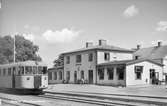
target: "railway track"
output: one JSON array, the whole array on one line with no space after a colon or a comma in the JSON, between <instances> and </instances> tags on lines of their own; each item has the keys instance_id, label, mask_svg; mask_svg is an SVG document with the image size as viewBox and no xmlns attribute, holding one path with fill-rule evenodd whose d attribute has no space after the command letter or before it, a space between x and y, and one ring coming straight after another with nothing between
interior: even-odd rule
<instances>
[{"instance_id":1,"label":"railway track","mask_svg":"<svg viewBox=\"0 0 167 106\"><path fill-rule=\"evenodd\" d=\"M75 95L71 95L59 94L49 92L45 92L45 95L38 95L38 97L46 98L51 99L55 99L67 101L79 102L82 103L93 104L107 106L153 106L151 105L156 106L160 106L158 105L148 104L140 102L132 101L128 100L124 101L126 100L121 101L123 100L118 100L106 98L89 97Z\"/></svg>"},{"instance_id":2,"label":"railway track","mask_svg":"<svg viewBox=\"0 0 167 106\"><path fill-rule=\"evenodd\" d=\"M20 101L15 99L6 98L4 97L0 97L1 103L1 105L0 106L2 105L3 106L3 105L12 106L41 106L33 103L32 103L24 101Z\"/></svg>"}]
</instances>

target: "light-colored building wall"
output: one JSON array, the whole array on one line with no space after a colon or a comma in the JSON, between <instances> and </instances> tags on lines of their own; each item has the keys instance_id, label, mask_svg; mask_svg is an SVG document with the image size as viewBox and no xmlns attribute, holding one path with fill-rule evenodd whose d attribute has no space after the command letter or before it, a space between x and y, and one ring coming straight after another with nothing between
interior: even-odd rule
<instances>
[{"instance_id":1,"label":"light-colored building wall","mask_svg":"<svg viewBox=\"0 0 167 106\"><path fill-rule=\"evenodd\" d=\"M131 53L118 52L112 51L97 51L97 62L98 64L103 63L110 62L108 61L122 60L128 60L133 59L133 54ZM110 60L106 61L104 58L104 53L109 53L110 55Z\"/></svg>"},{"instance_id":2,"label":"light-colored building wall","mask_svg":"<svg viewBox=\"0 0 167 106\"><path fill-rule=\"evenodd\" d=\"M167 56L163 59L164 69L164 73L166 73L167 75Z\"/></svg>"},{"instance_id":3,"label":"light-colored building wall","mask_svg":"<svg viewBox=\"0 0 167 106\"><path fill-rule=\"evenodd\" d=\"M66 75L67 71L70 71L70 79L69 83L74 83L74 72L77 71L77 79L80 80L81 78L81 72L83 69L84 73L84 79L87 80L88 80L88 70L93 70L93 83L96 83L96 53L93 49L92 51L88 51L73 53L64 55L64 79L67 80L67 76ZM82 59L81 63L76 63L76 55L81 55ZM88 57L89 53L93 53L93 61L89 62L91 61L88 61ZM68 64L66 63L67 59L66 61L67 58L65 57L70 56L70 63Z\"/></svg>"},{"instance_id":4,"label":"light-colored building wall","mask_svg":"<svg viewBox=\"0 0 167 106\"><path fill-rule=\"evenodd\" d=\"M161 76L163 75L162 71L162 67L152 63L145 61L144 62L136 63L137 64L128 65L126 68L126 84L127 86L132 85L139 85L150 84L150 69L154 69L156 70L154 71L159 73L159 79L161 82L163 77ZM135 72L134 67L137 66L143 66L143 71L142 75L141 80L138 80L137 81Z\"/></svg>"}]
</instances>

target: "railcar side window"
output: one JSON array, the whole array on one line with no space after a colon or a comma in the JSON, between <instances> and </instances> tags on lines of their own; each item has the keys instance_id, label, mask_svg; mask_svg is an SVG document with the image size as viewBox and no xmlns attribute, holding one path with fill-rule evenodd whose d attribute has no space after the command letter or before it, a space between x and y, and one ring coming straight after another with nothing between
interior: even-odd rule
<instances>
[{"instance_id":1,"label":"railcar side window","mask_svg":"<svg viewBox=\"0 0 167 106\"><path fill-rule=\"evenodd\" d=\"M25 74L32 74L32 70L33 71L31 66L26 66L25 69Z\"/></svg>"},{"instance_id":2,"label":"railcar side window","mask_svg":"<svg viewBox=\"0 0 167 106\"><path fill-rule=\"evenodd\" d=\"M10 77L11 73L11 68L8 68L8 74Z\"/></svg>"},{"instance_id":3,"label":"railcar side window","mask_svg":"<svg viewBox=\"0 0 167 106\"><path fill-rule=\"evenodd\" d=\"M1 68L0 70L0 77L1 75Z\"/></svg>"},{"instance_id":4,"label":"railcar side window","mask_svg":"<svg viewBox=\"0 0 167 106\"><path fill-rule=\"evenodd\" d=\"M3 71L3 75L6 75L6 69L4 67Z\"/></svg>"}]
</instances>

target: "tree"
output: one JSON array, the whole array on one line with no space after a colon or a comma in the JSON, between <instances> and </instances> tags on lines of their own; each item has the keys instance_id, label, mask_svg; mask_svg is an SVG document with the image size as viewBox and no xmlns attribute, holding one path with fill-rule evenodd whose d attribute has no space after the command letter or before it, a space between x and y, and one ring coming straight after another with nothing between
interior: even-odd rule
<instances>
[{"instance_id":1,"label":"tree","mask_svg":"<svg viewBox=\"0 0 167 106\"><path fill-rule=\"evenodd\" d=\"M29 60L40 61L42 60L40 56L37 55L37 53L39 49L39 47L38 46L33 44L34 43L26 39L22 36L18 35L15 36L15 40L16 50L15 48L16 54L16 62ZM11 36L7 35L8 36L0 37L0 64L10 63L14 61L14 52L13 54L14 48L14 40Z\"/></svg>"}]
</instances>

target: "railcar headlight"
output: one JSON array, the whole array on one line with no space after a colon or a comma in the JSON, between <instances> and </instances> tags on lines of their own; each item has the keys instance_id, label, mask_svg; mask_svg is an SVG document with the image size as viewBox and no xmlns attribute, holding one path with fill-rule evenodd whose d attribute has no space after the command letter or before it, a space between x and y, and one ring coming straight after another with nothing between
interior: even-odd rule
<instances>
[{"instance_id":1,"label":"railcar headlight","mask_svg":"<svg viewBox=\"0 0 167 106\"><path fill-rule=\"evenodd\" d=\"M30 80L30 77L27 77L27 80Z\"/></svg>"}]
</instances>

